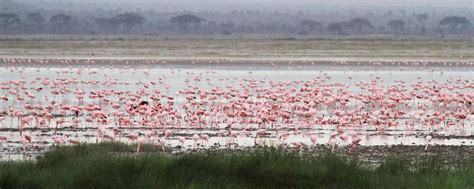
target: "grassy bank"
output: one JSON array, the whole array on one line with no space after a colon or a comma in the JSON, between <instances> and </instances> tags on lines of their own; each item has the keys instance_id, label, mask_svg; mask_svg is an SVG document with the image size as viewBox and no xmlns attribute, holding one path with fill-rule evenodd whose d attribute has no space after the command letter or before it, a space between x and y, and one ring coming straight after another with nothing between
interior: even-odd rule
<instances>
[{"instance_id":1,"label":"grassy bank","mask_svg":"<svg viewBox=\"0 0 474 189\"><path fill-rule=\"evenodd\" d=\"M377 167L359 160L343 158L328 154L316 156L312 155L299 155L293 152L284 152L270 149L260 150L253 152L207 152L174 156L158 153L159 149L152 146L144 146L142 154L138 157L132 156L134 147L121 144L98 144L69 147L61 147L47 154L36 162L6 162L0 163L0 188L474 188L474 162L443 163L440 159L434 158L410 163L400 158L390 158Z\"/></svg>"},{"instance_id":2,"label":"grassy bank","mask_svg":"<svg viewBox=\"0 0 474 189\"><path fill-rule=\"evenodd\" d=\"M41 38L35 39L27 38L15 40L9 39L0 39L0 57L19 57L80 58L106 58L110 57L123 58L174 59L178 58L195 59L218 59L222 58L241 59L264 59L275 60L284 59L331 60L335 58L359 60L423 60L427 59L461 61L474 60L474 46L471 40L453 40L387 40L331 39L293 39L289 38L275 39L211 39L207 38L195 39L170 39L159 37L123 38L119 37L103 38L81 38L77 39L72 36L59 40L51 36L51 38ZM96 56L89 56L92 51Z\"/></svg>"}]
</instances>

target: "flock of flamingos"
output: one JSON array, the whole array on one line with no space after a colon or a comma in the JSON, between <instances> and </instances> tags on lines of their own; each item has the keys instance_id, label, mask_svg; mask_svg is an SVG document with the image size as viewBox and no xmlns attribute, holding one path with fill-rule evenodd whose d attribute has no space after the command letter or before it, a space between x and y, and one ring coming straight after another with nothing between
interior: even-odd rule
<instances>
[{"instance_id":1,"label":"flock of flamingos","mask_svg":"<svg viewBox=\"0 0 474 189\"><path fill-rule=\"evenodd\" d=\"M292 77L279 79L252 76L252 70L244 70L243 77L234 77L229 69L219 70L192 68L163 68L158 72L155 66L166 65L164 61L149 61L145 64L126 64L120 60L108 60L111 65L115 63L122 66L110 66L89 60L57 59L11 59L5 58L0 60L0 102L0 141L3 153L34 151L55 145L68 145L112 141L130 142L137 145L137 153L141 144L153 144L165 148L195 149L206 148L234 148L238 146L274 146L298 150L324 144L333 151L340 150L351 153L372 136L382 136L390 131L400 131L402 136L419 132L427 151L438 132L472 127L474 112L474 74L469 77L451 77L437 78L442 72L428 79L420 77L409 82L402 77L388 81L382 76L371 74L366 79L354 79L350 76L344 76L344 81L339 81L323 71L317 71L313 78L304 80ZM403 65L421 67L427 64L423 62L371 62L369 67ZM474 62L458 63L439 63L440 67L460 66L473 70ZM292 66L296 69L311 63ZM274 68L279 64L268 63ZM334 64L345 66L343 62ZM192 62L194 66L200 63Z\"/></svg>"}]
</instances>

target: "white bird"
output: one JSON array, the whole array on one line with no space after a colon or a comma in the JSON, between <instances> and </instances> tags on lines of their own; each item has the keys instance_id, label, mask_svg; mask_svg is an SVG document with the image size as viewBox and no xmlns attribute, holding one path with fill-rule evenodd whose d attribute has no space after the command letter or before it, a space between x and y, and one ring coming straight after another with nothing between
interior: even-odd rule
<instances>
[{"instance_id":1,"label":"white bird","mask_svg":"<svg viewBox=\"0 0 474 189\"><path fill-rule=\"evenodd\" d=\"M427 151L430 143L432 139L432 137L433 136L429 135L425 137L426 144L425 149L425 151Z\"/></svg>"}]
</instances>

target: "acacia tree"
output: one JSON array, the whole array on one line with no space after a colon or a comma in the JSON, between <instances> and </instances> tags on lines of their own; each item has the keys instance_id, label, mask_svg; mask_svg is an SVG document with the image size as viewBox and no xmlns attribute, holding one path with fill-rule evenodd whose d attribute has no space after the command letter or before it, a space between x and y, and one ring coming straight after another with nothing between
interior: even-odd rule
<instances>
[{"instance_id":1,"label":"acacia tree","mask_svg":"<svg viewBox=\"0 0 474 189\"><path fill-rule=\"evenodd\" d=\"M342 33L344 33L344 31L350 31L356 29L356 27L354 23L352 22L342 21L344 22L340 22L340 24L342 28Z\"/></svg>"},{"instance_id":2,"label":"acacia tree","mask_svg":"<svg viewBox=\"0 0 474 189\"><path fill-rule=\"evenodd\" d=\"M387 24L390 28L394 30L396 34L397 34L402 31L403 31L405 27L405 22L403 20L397 19L399 20L392 20Z\"/></svg>"},{"instance_id":3,"label":"acacia tree","mask_svg":"<svg viewBox=\"0 0 474 189\"><path fill-rule=\"evenodd\" d=\"M226 35L230 35L231 34L231 30L234 28L235 24L234 22L230 21L226 21L224 22L216 23L216 26L220 28L221 31L222 29L222 34Z\"/></svg>"},{"instance_id":4,"label":"acacia tree","mask_svg":"<svg viewBox=\"0 0 474 189\"><path fill-rule=\"evenodd\" d=\"M117 15L115 17L120 25L124 27L127 32L129 32L133 29L131 28L142 25L145 21L146 19L138 14L127 12L129 13L125 13ZM113 24L113 22L114 20L110 20L108 21L113 21L109 24Z\"/></svg>"},{"instance_id":5,"label":"acacia tree","mask_svg":"<svg viewBox=\"0 0 474 189\"><path fill-rule=\"evenodd\" d=\"M327 26L327 30L330 32L334 33L338 35L342 34L343 28L341 24L339 23L331 23Z\"/></svg>"},{"instance_id":6,"label":"acacia tree","mask_svg":"<svg viewBox=\"0 0 474 189\"><path fill-rule=\"evenodd\" d=\"M45 21L46 19L39 13L29 13L26 17L29 22L30 23L36 26L37 27L41 27L41 26Z\"/></svg>"},{"instance_id":7,"label":"acacia tree","mask_svg":"<svg viewBox=\"0 0 474 189\"><path fill-rule=\"evenodd\" d=\"M303 30L313 31L315 28L322 25L321 23L313 20L306 19L301 21L301 25L303 28Z\"/></svg>"},{"instance_id":8,"label":"acacia tree","mask_svg":"<svg viewBox=\"0 0 474 189\"><path fill-rule=\"evenodd\" d=\"M190 25L200 25L203 21L204 23L205 19L192 15L188 14L184 14L182 15L176 16L171 18L169 21L170 23L175 24L182 28L184 30Z\"/></svg>"},{"instance_id":9,"label":"acacia tree","mask_svg":"<svg viewBox=\"0 0 474 189\"><path fill-rule=\"evenodd\" d=\"M3 29L3 31L7 31L5 30L10 26L14 24L18 24L20 22L20 18L16 14L12 13L0 13L0 25Z\"/></svg>"},{"instance_id":10,"label":"acacia tree","mask_svg":"<svg viewBox=\"0 0 474 189\"><path fill-rule=\"evenodd\" d=\"M354 18L349 21L350 24L353 24L354 28L356 28L360 33L365 28L373 28L373 27L370 21L366 20L367 19L358 18Z\"/></svg>"},{"instance_id":11,"label":"acacia tree","mask_svg":"<svg viewBox=\"0 0 474 189\"><path fill-rule=\"evenodd\" d=\"M53 25L57 27L58 30L63 30L61 29L65 26L69 26L72 19L72 16L60 13L51 17L49 20Z\"/></svg>"},{"instance_id":12,"label":"acacia tree","mask_svg":"<svg viewBox=\"0 0 474 189\"><path fill-rule=\"evenodd\" d=\"M428 18L428 14L413 14L413 15L421 25L422 26L421 29L421 34L425 34L426 32L425 26L425 22Z\"/></svg>"},{"instance_id":13,"label":"acacia tree","mask_svg":"<svg viewBox=\"0 0 474 189\"><path fill-rule=\"evenodd\" d=\"M439 23L439 25L444 26L446 26L450 27L452 33L454 33L470 26L471 24L469 20L465 17L451 16L450 16L443 18Z\"/></svg>"},{"instance_id":14,"label":"acacia tree","mask_svg":"<svg viewBox=\"0 0 474 189\"><path fill-rule=\"evenodd\" d=\"M114 17L110 18L97 18L94 20L97 25L102 28L107 32L111 29L118 28L120 26L120 22L119 22L118 18Z\"/></svg>"}]
</instances>

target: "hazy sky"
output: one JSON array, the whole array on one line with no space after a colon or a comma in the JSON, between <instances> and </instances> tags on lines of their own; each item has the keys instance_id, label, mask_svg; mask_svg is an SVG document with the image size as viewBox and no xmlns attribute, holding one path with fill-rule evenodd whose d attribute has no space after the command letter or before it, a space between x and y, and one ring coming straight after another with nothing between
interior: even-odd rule
<instances>
[{"instance_id":1,"label":"hazy sky","mask_svg":"<svg viewBox=\"0 0 474 189\"><path fill-rule=\"evenodd\" d=\"M115 8L119 7L126 8L144 8L142 9L153 8L159 10L195 10L193 11L208 10L212 11L223 10L250 9L255 10L301 10L308 11L321 9L325 7L362 8L382 7L387 8L405 8L409 7L430 8L461 8L474 10L474 0L14 0L12 1L23 2L26 4L36 4L40 3L47 4L66 4L70 6L78 6L79 4L83 6L93 6L95 5L102 6L106 5L111 8Z\"/></svg>"}]
</instances>

